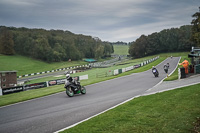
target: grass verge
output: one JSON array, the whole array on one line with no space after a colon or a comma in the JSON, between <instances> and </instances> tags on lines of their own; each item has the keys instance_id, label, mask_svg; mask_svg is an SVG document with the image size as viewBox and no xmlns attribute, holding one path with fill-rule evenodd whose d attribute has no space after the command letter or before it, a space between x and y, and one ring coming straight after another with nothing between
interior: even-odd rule
<instances>
[{"instance_id":1,"label":"grass verge","mask_svg":"<svg viewBox=\"0 0 200 133\"><path fill-rule=\"evenodd\" d=\"M137 98L134 99L129 102L119 106L98 116L93 118L74 127L70 129L63 131L63 133L75 133L79 132L96 133L134 133L132 132L141 133L148 132L155 133L153 132L173 133L177 133L200 132L199 125L199 121L200 113L199 115L200 107L200 84L182 88L174 90L156 94Z\"/></svg>"},{"instance_id":2,"label":"grass verge","mask_svg":"<svg viewBox=\"0 0 200 133\"><path fill-rule=\"evenodd\" d=\"M27 57L18 55L8 56L4 55L0 55L0 61L1 65L0 66L0 70L3 71L16 70L18 76L28 74L40 72L53 70L63 68L74 66L82 65L85 64L89 64L83 61L75 61L67 62L69 61L63 62L48 63L37 60Z\"/></svg>"}]
</instances>

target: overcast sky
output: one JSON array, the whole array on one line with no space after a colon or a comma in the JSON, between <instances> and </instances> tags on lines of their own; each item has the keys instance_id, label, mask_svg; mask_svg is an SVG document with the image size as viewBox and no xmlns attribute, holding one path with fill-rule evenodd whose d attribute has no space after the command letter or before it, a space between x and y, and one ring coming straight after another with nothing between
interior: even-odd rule
<instances>
[{"instance_id":1,"label":"overcast sky","mask_svg":"<svg viewBox=\"0 0 200 133\"><path fill-rule=\"evenodd\" d=\"M158 32L164 29L181 27L180 26L184 25L189 25L192 20L192 16L194 13L199 11L200 0L0 0L0 25L7 26L21 27L34 28L41 28L49 30L52 29L57 30L57 29L70 31L76 34L90 35L95 37L99 37L103 41L107 41L114 42L119 41L130 42L134 41L138 38L143 34L148 35L154 32Z\"/></svg>"}]
</instances>

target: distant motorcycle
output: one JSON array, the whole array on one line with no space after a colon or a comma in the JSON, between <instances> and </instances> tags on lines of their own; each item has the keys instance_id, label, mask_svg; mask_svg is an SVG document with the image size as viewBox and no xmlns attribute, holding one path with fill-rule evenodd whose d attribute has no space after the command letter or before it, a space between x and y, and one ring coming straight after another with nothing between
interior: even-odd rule
<instances>
[{"instance_id":1,"label":"distant motorcycle","mask_svg":"<svg viewBox=\"0 0 200 133\"><path fill-rule=\"evenodd\" d=\"M167 65L163 65L165 66L163 67L166 74L167 72L168 74L168 66Z\"/></svg>"},{"instance_id":2,"label":"distant motorcycle","mask_svg":"<svg viewBox=\"0 0 200 133\"><path fill-rule=\"evenodd\" d=\"M73 97L75 93L76 94L81 94L79 93L83 94L86 94L86 90L85 87L80 85L80 81L79 83L78 80L76 86L74 83L67 81L64 87L65 89L66 87L66 93L69 97ZM76 80L78 79L73 79Z\"/></svg>"},{"instance_id":3,"label":"distant motorcycle","mask_svg":"<svg viewBox=\"0 0 200 133\"><path fill-rule=\"evenodd\" d=\"M159 74L158 70L154 67L152 68L152 72L156 78L157 76L158 78Z\"/></svg>"}]
</instances>

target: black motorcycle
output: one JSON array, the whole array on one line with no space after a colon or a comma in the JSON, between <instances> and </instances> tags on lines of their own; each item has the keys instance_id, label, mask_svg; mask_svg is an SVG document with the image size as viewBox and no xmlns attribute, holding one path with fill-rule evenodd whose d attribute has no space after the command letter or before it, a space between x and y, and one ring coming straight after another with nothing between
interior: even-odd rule
<instances>
[{"instance_id":1,"label":"black motorcycle","mask_svg":"<svg viewBox=\"0 0 200 133\"><path fill-rule=\"evenodd\" d=\"M152 72L156 78L157 77L159 76L159 73L157 69L156 68L152 68Z\"/></svg>"},{"instance_id":2,"label":"black motorcycle","mask_svg":"<svg viewBox=\"0 0 200 133\"><path fill-rule=\"evenodd\" d=\"M79 93L83 94L86 94L86 90L85 87L80 85L80 81L79 83L78 80L76 86L74 83L67 81L67 83L66 83L64 88L66 88L66 93L69 97L73 97L75 93L76 94L81 94Z\"/></svg>"}]
</instances>

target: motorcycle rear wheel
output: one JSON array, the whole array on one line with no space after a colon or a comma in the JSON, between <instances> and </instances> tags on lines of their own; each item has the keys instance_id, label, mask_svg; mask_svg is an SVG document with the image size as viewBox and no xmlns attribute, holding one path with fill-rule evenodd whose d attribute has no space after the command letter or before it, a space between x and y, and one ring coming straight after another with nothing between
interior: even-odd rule
<instances>
[{"instance_id":1,"label":"motorcycle rear wheel","mask_svg":"<svg viewBox=\"0 0 200 133\"><path fill-rule=\"evenodd\" d=\"M81 94L86 94L86 90L84 86L81 86Z\"/></svg>"},{"instance_id":2,"label":"motorcycle rear wheel","mask_svg":"<svg viewBox=\"0 0 200 133\"><path fill-rule=\"evenodd\" d=\"M71 87L69 85L66 89L66 93L69 97L73 97L74 95L74 93Z\"/></svg>"}]
</instances>

